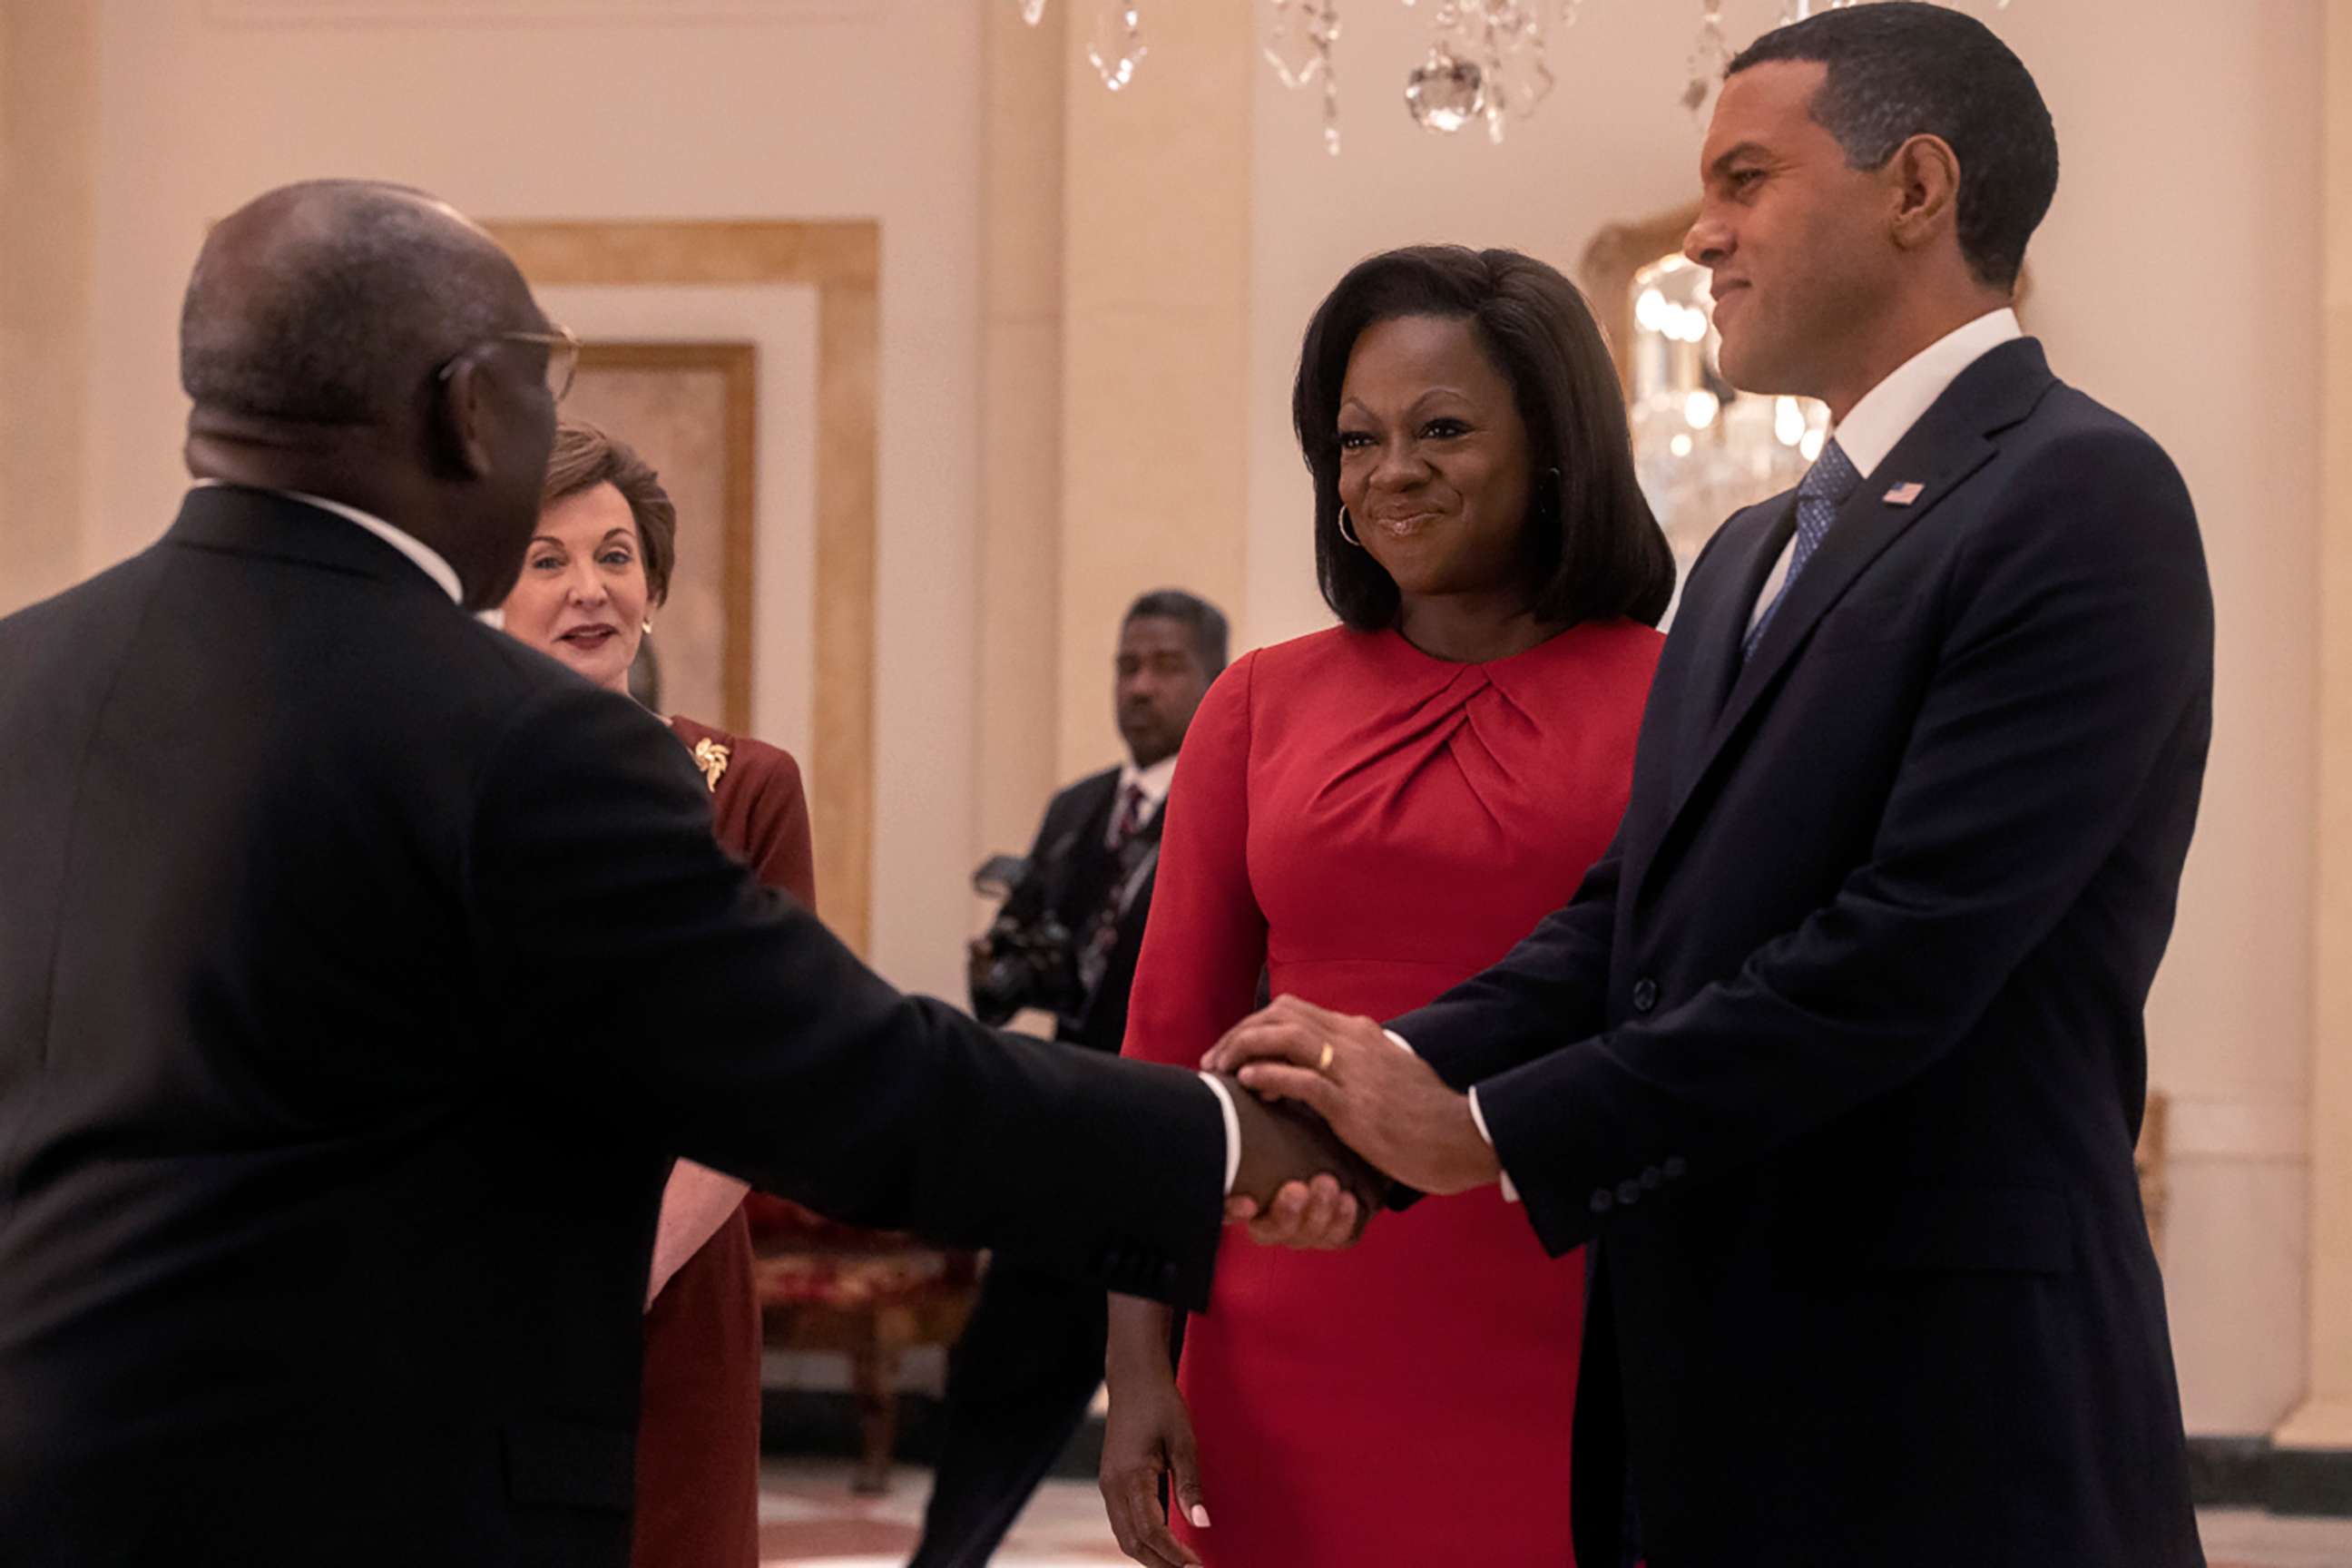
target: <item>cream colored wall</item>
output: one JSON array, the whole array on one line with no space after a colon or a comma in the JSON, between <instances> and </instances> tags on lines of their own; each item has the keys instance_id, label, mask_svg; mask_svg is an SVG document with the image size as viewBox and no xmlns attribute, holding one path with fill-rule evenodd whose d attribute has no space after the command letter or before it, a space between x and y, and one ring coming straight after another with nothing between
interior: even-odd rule
<instances>
[{"instance_id":1,"label":"cream colored wall","mask_svg":"<svg viewBox=\"0 0 2352 1568\"><path fill-rule=\"evenodd\" d=\"M0 0L0 615L54 592L79 575L89 330L90 326L89 174L92 153L96 55L93 18L79 0Z\"/></svg>"},{"instance_id":2,"label":"cream colored wall","mask_svg":"<svg viewBox=\"0 0 2352 1568\"><path fill-rule=\"evenodd\" d=\"M1185 587L1237 614L1246 573L1248 474L1237 459L1249 437L1252 410L1241 394L1251 343L1249 84L1259 68L1253 32L1265 8L1253 0L1189 0L1143 7L1151 49L1133 84L1109 94L1078 47L1069 47L1064 173L1064 388L1058 776L1065 780L1120 759L1113 716L1112 658L1120 614L1139 593L1167 585Z\"/></svg>"},{"instance_id":3,"label":"cream colored wall","mask_svg":"<svg viewBox=\"0 0 2352 1568\"><path fill-rule=\"evenodd\" d=\"M2204 523L2219 613L2216 733L2205 805L2171 952L2150 1007L2152 1078L2176 1102L2168 1290L2189 1421L2202 1432L2265 1433L2302 1397L2306 1349L2305 1190L2314 951L2311 928L2319 352L2311 317L2317 301L2320 5L2316 0L2258 0L2164 26L2140 0L2019 0L2004 13L1974 0L2033 68L2054 109L2065 164L2056 209L2035 247L2032 320L2060 374L2141 423L2167 445L2187 475ZM1341 45L1347 148L1336 162L1321 152L1313 94L1291 95L1262 69L1255 89L1247 641L1269 641L1328 621L1312 581L1307 483L1287 427L1288 390L1299 334L1315 303L1349 261L1378 247L1432 238L1515 246L1570 268L1594 228L1668 207L1694 193L1699 130L1677 105L1696 6L1591 5L1560 42L1558 89L1501 147L1423 133L1403 114L1397 91L1426 23L1420 10L1356 4ZM1780 0L1728 0L1726 18L1741 44L1778 16Z\"/></svg>"},{"instance_id":4,"label":"cream colored wall","mask_svg":"<svg viewBox=\"0 0 2352 1568\"><path fill-rule=\"evenodd\" d=\"M425 9L399 0L316 5L307 25L236 25L214 18L248 11L303 12L300 3L240 7L191 0L108 0L100 6L93 338L86 484L91 521L79 566L91 570L148 542L168 521L181 482L176 458L183 412L172 356L178 296L205 222L270 184L328 173L383 176L424 185L475 214L507 218L877 217L883 239L875 960L895 980L957 994L972 844L972 648L978 439L980 18L979 7L851 0L772 10L835 20L689 19L633 25L585 19L600 7L540 0L520 19L473 25L400 21Z\"/></svg>"},{"instance_id":5,"label":"cream colored wall","mask_svg":"<svg viewBox=\"0 0 2352 1568\"><path fill-rule=\"evenodd\" d=\"M977 721L976 840L988 852L1021 853L1028 847L1057 777L1062 510L1063 191L1066 89L1070 48L1065 7L1048 7L1039 26L1025 26L1013 5L995 5L984 16L985 85L982 164L980 580L977 656L972 662ZM995 907L991 901L977 916L983 925Z\"/></svg>"},{"instance_id":6,"label":"cream colored wall","mask_svg":"<svg viewBox=\"0 0 2352 1568\"><path fill-rule=\"evenodd\" d=\"M2321 681L2318 731L2320 805L2316 913L2317 980L2310 1127L2313 1176L2310 1227L2309 1386L2305 1403L2276 1437L2291 1446L2352 1448L2352 972L2343 961L2352 951L2352 6L2338 3L2327 8L2325 44L2326 149L2323 171L2325 371L2322 402L2324 470L2320 588Z\"/></svg>"}]
</instances>

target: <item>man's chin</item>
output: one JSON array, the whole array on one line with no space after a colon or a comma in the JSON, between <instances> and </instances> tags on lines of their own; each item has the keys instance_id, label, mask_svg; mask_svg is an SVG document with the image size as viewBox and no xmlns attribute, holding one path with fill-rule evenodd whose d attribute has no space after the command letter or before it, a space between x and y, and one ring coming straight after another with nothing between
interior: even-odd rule
<instances>
[{"instance_id":1,"label":"man's chin","mask_svg":"<svg viewBox=\"0 0 2352 1568\"><path fill-rule=\"evenodd\" d=\"M1726 337L1718 351L1717 367L1725 380L1738 392L1757 395L1811 395L1795 384L1805 379L1775 355L1750 343Z\"/></svg>"}]
</instances>

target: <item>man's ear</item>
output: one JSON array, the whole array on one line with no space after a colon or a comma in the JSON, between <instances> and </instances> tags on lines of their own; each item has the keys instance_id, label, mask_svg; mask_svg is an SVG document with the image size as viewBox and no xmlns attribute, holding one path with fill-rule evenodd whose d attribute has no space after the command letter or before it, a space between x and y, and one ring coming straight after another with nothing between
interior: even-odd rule
<instances>
[{"instance_id":1,"label":"man's ear","mask_svg":"<svg viewBox=\"0 0 2352 1568\"><path fill-rule=\"evenodd\" d=\"M493 416L488 406L489 388L478 361L469 354L457 359L438 385L433 417L436 454L464 477L478 480L488 476L493 467L488 430Z\"/></svg>"},{"instance_id":2,"label":"man's ear","mask_svg":"<svg viewBox=\"0 0 2352 1568\"><path fill-rule=\"evenodd\" d=\"M1922 248L1956 227L1961 172L1956 153L1941 137L1922 133L1909 138L1890 159L1886 170L1892 198L1892 237L1898 247L1907 249Z\"/></svg>"}]
</instances>

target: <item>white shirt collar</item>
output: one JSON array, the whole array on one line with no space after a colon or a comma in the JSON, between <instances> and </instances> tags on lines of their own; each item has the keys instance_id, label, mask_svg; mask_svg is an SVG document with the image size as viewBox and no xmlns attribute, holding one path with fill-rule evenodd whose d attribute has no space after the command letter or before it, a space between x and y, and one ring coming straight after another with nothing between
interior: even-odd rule
<instances>
[{"instance_id":1,"label":"white shirt collar","mask_svg":"<svg viewBox=\"0 0 2352 1568\"><path fill-rule=\"evenodd\" d=\"M448 595L452 601L462 605L463 593L460 580L443 556L411 535L378 517L341 502L308 493L270 489L268 493L278 494L348 520L385 542L410 560ZM222 485L225 481L200 478L192 488L211 488Z\"/></svg>"},{"instance_id":2,"label":"white shirt collar","mask_svg":"<svg viewBox=\"0 0 2352 1568\"><path fill-rule=\"evenodd\" d=\"M1988 351L2023 335L2014 310L2003 307L1975 319L1928 346L1881 381L1856 404L1832 434L1857 473L1867 478L1958 376Z\"/></svg>"},{"instance_id":3,"label":"white shirt collar","mask_svg":"<svg viewBox=\"0 0 2352 1568\"><path fill-rule=\"evenodd\" d=\"M1175 753L1148 767L1140 770L1130 761L1121 766L1119 793L1122 796L1130 785L1140 787L1147 818L1155 812L1164 800L1170 789L1178 759Z\"/></svg>"}]
</instances>

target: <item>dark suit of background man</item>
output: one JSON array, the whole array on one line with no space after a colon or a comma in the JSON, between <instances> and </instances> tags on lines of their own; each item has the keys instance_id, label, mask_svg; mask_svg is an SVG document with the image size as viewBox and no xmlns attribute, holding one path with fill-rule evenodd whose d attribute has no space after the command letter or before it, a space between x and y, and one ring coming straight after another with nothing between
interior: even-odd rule
<instances>
[{"instance_id":1,"label":"dark suit of background man","mask_svg":"<svg viewBox=\"0 0 2352 1568\"><path fill-rule=\"evenodd\" d=\"M160 544L69 592L0 622L0 1557L13 1564L621 1564L626 1561L642 1302L662 1176L685 1155L855 1222L907 1226L1197 1304L1205 1295L1232 1154L1243 1194L1307 1162L1286 1123L1191 1076L997 1036L940 1004L901 997L714 844L704 782L662 723L463 614L502 598L522 564L569 357L504 253L448 207L390 186L327 181L270 193L211 231L183 310L189 468L203 479Z\"/></svg>"},{"instance_id":2,"label":"dark suit of background man","mask_svg":"<svg viewBox=\"0 0 2352 1568\"><path fill-rule=\"evenodd\" d=\"M1054 1011L1058 1040L1117 1055L1147 920L1160 832L1160 814L1183 737L1204 693L1227 662L1228 622L1218 609L1189 593L1163 589L1139 597L1124 616L1115 663L1114 708L1129 761L1068 785L1049 803L1022 879L1009 892L990 933L971 945L973 1009L984 1022L1003 1022L1022 1006ZM974 1311L950 1362L942 1453L913 1568L958 1568L987 1562L1081 1421L1103 1374L1107 1320L1104 1296L1008 1258L992 1262Z\"/></svg>"},{"instance_id":3,"label":"dark suit of background man","mask_svg":"<svg viewBox=\"0 0 2352 1568\"><path fill-rule=\"evenodd\" d=\"M2212 608L2190 497L2153 440L2054 376L2007 310L2027 240L2055 192L2056 138L2031 76L1980 23L1950 9L1895 3L1838 10L1767 35L1733 64L1703 154L1705 201L1685 252L1712 271L1723 374L1741 390L1825 398L1837 435L1798 489L1730 518L1694 567L1657 671L1621 836L1573 900L1496 967L1391 1026L1423 1059L1394 1050L1370 1022L1290 1011L1244 1026L1229 1043L1312 1064L1336 1042L1328 1079L1271 1065L1249 1076L1297 1089L1372 1160L1414 1186L1456 1187L1507 1173L1547 1249L1596 1244L1572 1489L1579 1562L1616 1565L1628 1460L1642 1549L1653 1568L2178 1568L2200 1563L2161 1289L2132 1169L2147 1071L2142 1007L2170 930L2210 736ZM1422 1133L1383 1140L1369 1110Z\"/></svg>"}]
</instances>

